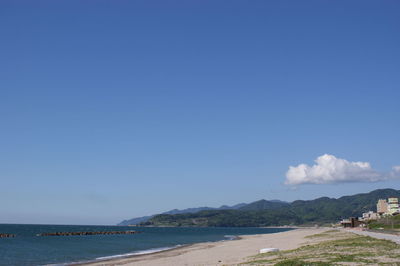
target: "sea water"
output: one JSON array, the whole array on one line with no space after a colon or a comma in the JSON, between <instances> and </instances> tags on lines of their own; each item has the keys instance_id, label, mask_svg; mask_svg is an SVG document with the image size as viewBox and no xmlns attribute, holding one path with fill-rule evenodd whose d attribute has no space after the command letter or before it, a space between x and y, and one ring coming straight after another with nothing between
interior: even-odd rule
<instances>
[{"instance_id":1,"label":"sea water","mask_svg":"<svg viewBox=\"0 0 400 266\"><path fill-rule=\"evenodd\" d=\"M15 238L0 238L0 265L46 265L50 264L63 265L70 263L124 257L124 256L144 254L156 252L194 243L227 240L235 239L235 236L255 234L265 234L292 230L288 228L207 228L183 227L140 227L106 226L50 225L32 225L0 224L0 233L16 234ZM138 234L120 235L98 235L76 236L36 236L41 233L59 232L103 231L123 231L132 230L142 232Z\"/></svg>"}]
</instances>

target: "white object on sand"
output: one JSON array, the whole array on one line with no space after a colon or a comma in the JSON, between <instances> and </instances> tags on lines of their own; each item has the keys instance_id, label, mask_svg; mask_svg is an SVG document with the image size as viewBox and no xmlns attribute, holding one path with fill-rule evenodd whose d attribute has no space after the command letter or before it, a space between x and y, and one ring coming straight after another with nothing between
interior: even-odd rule
<instances>
[{"instance_id":1,"label":"white object on sand","mask_svg":"<svg viewBox=\"0 0 400 266\"><path fill-rule=\"evenodd\" d=\"M275 252L279 251L279 249L277 248L262 248L264 249L260 249L259 253L262 254L262 253Z\"/></svg>"}]
</instances>

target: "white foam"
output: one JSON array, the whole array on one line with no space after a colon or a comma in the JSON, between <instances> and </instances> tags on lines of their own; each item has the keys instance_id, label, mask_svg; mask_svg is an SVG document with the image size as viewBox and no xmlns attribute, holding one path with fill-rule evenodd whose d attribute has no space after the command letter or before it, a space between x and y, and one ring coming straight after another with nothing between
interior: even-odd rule
<instances>
[{"instance_id":1,"label":"white foam","mask_svg":"<svg viewBox=\"0 0 400 266\"><path fill-rule=\"evenodd\" d=\"M224 235L224 238L227 238L229 240L235 240L239 238L237 235Z\"/></svg>"},{"instance_id":2,"label":"white foam","mask_svg":"<svg viewBox=\"0 0 400 266\"><path fill-rule=\"evenodd\" d=\"M168 247L154 248L146 250L137 251L135 252L122 254L109 256L101 257L95 259L97 260L105 260L117 258L121 258L131 256L135 256L149 254L155 253L168 250L174 249L183 246L181 245L175 245L177 246Z\"/></svg>"}]
</instances>

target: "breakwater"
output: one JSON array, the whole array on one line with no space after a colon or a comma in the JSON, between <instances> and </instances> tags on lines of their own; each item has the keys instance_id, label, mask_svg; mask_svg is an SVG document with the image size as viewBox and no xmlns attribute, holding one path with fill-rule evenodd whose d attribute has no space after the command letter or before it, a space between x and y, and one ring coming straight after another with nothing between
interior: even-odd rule
<instances>
[{"instance_id":1,"label":"breakwater","mask_svg":"<svg viewBox=\"0 0 400 266\"><path fill-rule=\"evenodd\" d=\"M36 235L38 236L76 236L95 235L109 235L128 234L134 234L141 233L138 231L85 231L81 232L62 232L42 233Z\"/></svg>"},{"instance_id":2,"label":"breakwater","mask_svg":"<svg viewBox=\"0 0 400 266\"><path fill-rule=\"evenodd\" d=\"M0 238L11 238L17 236L14 234L0 233Z\"/></svg>"}]
</instances>

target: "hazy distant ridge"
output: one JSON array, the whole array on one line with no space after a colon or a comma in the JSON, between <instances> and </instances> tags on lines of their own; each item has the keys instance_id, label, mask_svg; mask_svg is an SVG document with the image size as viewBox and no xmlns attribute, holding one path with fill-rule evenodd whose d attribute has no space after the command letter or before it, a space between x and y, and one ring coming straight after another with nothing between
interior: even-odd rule
<instances>
[{"instance_id":1,"label":"hazy distant ridge","mask_svg":"<svg viewBox=\"0 0 400 266\"><path fill-rule=\"evenodd\" d=\"M273 209L278 206L281 206L288 203L282 201L276 200L267 201L265 200L261 200L248 204L244 203L240 203L232 206L224 205L220 207L216 208L210 207L205 207L189 208L181 210L175 209L161 213L162 214L167 214L171 215L178 214L193 213L197 213L201 211L210 210L227 210L246 209L246 207L252 209L261 204L265 207L269 203ZM118 225L124 226L125 225L134 225L145 222L149 220L158 214L153 215L134 218L120 222Z\"/></svg>"}]
</instances>

